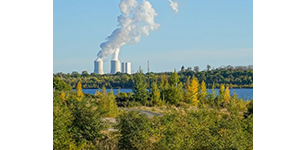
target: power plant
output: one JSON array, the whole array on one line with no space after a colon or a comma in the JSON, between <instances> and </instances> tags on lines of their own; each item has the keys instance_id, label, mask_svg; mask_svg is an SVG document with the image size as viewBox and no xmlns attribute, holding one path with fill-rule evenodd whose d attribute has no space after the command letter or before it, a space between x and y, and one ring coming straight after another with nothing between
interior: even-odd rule
<instances>
[{"instance_id":1,"label":"power plant","mask_svg":"<svg viewBox=\"0 0 306 150\"><path fill-rule=\"evenodd\" d=\"M102 75L103 73L104 75L103 70L103 62L101 58L97 58L94 62L94 73Z\"/></svg>"},{"instance_id":2,"label":"power plant","mask_svg":"<svg viewBox=\"0 0 306 150\"><path fill-rule=\"evenodd\" d=\"M125 65L125 72L123 73L131 74L131 63L130 62L126 62Z\"/></svg>"},{"instance_id":3,"label":"power plant","mask_svg":"<svg viewBox=\"0 0 306 150\"><path fill-rule=\"evenodd\" d=\"M118 27L110 34L112 35L107 36L106 41L100 44L100 49L97 55L97 57L101 59L101 61L95 61L95 73L103 74L103 61L108 55L113 55L111 62L111 66L110 73L115 74L116 72L120 72L124 73L131 74L131 62L125 62L120 64L119 58L119 53L122 46L127 45L137 44L140 42L142 35L149 36L149 31L154 31L159 30L160 24L155 22L154 18L158 15L152 6L150 2L144 0L142 3L139 3L135 0L121 0L119 6L122 14L119 15L117 19L118 23ZM177 14L178 10L178 6L177 2L173 2L170 0L170 6ZM149 66L148 71L149 73Z\"/></svg>"},{"instance_id":4,"label":"power plant","mask_svg":"<svg viewBox=\"0 0 306 150\"><path fill-rule=\"evenodd\" d=\"M126 73L126 66L124 62L122 62L121 65L121 71L122 73Z\"/></svg>"},{"instance_id":5,"label":"power plant","mask_svg":"<svg viewBox=\"0 0 306 150\"><path fill-rule=\"evenodd\" d=\"M121 71L120 66L120 61L118 60L111 60L111 69L110 73L113 74L114 74Z\"/></svg>"},{"instance_id":6,"label":"power plant","mask_svg":"<svg viewBox=\"0 0 306 150\"><path fill-rule=\"evenodd\" d=\"M131 62L122 62L120 67L120 61L118 60L111 60L111 67L110 74L116 74L118 72L124 73L131 74ZM97 58L94 62L94 73L102 75L103 73L104 75L103 68L103 62L101 58Z\"/></svg>"}]
</instances>

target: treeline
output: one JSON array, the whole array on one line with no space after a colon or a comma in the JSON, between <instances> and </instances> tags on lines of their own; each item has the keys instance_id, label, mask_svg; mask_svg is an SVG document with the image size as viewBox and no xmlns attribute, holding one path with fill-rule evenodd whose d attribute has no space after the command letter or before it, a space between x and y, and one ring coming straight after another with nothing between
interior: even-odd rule
<instances>
[{"instance_id":1,"label":"treeline","mask_svg":"<svg viewBox=\"0 0 306 150\"><path fill-rule=\"evenodd\" d=\"M230 94L229 87L223 84L220 85L219 96L216 92L215 88L217 87L213 84L211 93L208 93L207 86L204 79L200 84L196 76L188 77L185 83L182 83L179 79L179 75L175 71L171 74L169 78L165 75L161 75L161 81L154 80L150 87L145 81L145 77L141 70L134 76L133 88L132 89L133 93L122 93L119 89L117 96L117 103L120 106L128 106L128 104L124 104L124 102L128 102L139 103L139 105L148 106L161 106L170 104L178 106L182 104L186 104L197 107L201 107L207 105L217 108L223 108L230 104L231 101L238 105L242 105L244 99L237 99L238 95L236 93L232 95Z\"/></svg>"},{"instance_id":2,"label":"treeline","mask_svg":"<svg viewBox=\"0 0 306 150\"><path fill-rule=\"evenodd\" d=\"M82 93L82 85L80 81L76 87L76 91L71 91L72 87L56 76L53 79L53 141L54 149L137 149L218 149L252 149L253 143L253 101L247 101L239 100L236 94L230 95L229 88L222 83L218 94L213 88L212 93L208 93L205 81L199 82L195 76L189 77L184 85L179 79L179 75L175 72L171 73L168 79L165 74L161 76L161 81L153 81L149 92L147 91L148 85L145 80L145 75L140 71L135 76L133 84L133 93L128 93L118 92L117 96L110 92L106 93L105 89L92 95ZM120 102L124 102L127 107L138 105L163 110L163 117L158 117L150 118L137 112L132 112L120 111L117 106ZM102 119L106 117L116 117L117 122L113 127L116 131L106 131L112 124Z\"/></svg>"},{"instance_id":3,"label":"treeline","mask_svg":"<svg viewBox=\"0 0 306 150\"><path fill-rule=\"evenodd\" d=\"M199 71L199 67L194 67L193 69L189 66L186 70L183 66L178 73L180 82L185 83L189 76L194 76L198 79L199 83L205 81L208 88L212 88L214 83L216 88L220 88L222 83L230 88L253 88L253 66L238 66L234 67L232 66L220 67L212 70L208 64L207 70ZM83 71L81 74L75 71L71 73L66 74L60 73L53 74L54 77L58 77L60 78L73 87L75 87L80 80L84 88L95 88L102 89L102 87L111 88L132 88L135 80L135 74L124 74L118 73L114 75L110 74L100 75L94 73L88 74L88 71ZM151 86L153 81L162 81L161 76L163 75L167 78L169 78L172 72L156 73L151 72L144 74L145 82Z\"/></svg>"}]
</instances>

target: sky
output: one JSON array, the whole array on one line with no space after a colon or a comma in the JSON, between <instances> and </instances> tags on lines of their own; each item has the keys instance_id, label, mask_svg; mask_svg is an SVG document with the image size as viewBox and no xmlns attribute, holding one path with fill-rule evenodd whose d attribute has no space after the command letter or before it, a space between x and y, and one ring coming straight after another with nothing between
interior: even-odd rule
<instances>
[{"instance_id":1,"label":"sky","mask_svg":"<svg viewBox=\"0 0 306 150\"><path fill-rule=\"evenodd\" d=\"M172 0L179 3L179 12L175 13L171 8L168 0L148 0L158 14L154 21L160 24L158 31L151 31L149 36L142 36L140 43L133 45L126 45L121 48L118 59L122 62L131 62L132 66L132 72L136 72L140 66L147 73L147 63L149 60L150 68L150 72L163 72L176 70L180 70L181 66L190 67L199 66L200 70L204 70L209 65L215 68L217 67L230 65L235 66L242 66L253 65L253 0L247 0ZM63 72L64 73L70 73L77 70L80 73L85 70L92 74L94 68L94 62L100 49L100 45L118 26L117 18L121 13L119 6L121 0L53 0L53 73ZM108 56L104 61L104 73L109 73L111 56Z\"/></svg>"}]
</instances>

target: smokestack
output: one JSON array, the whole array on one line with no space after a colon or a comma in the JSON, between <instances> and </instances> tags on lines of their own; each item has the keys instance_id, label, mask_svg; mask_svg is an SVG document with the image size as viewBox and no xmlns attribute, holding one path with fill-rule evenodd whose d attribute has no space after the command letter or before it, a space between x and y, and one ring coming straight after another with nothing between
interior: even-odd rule
<instances>
[{"instance_id":1,"label":"smokestack","mask_svg":"<svg viewBox=\"0 0 306 150\"><path fill-rule=\"evenodd\" d=\"M125 62L124 66L125 66L124 72L127 73L127 66L128 62Z\"/></svg>"},{"instance_id":2,"label":"smokestack","mask_svg":"<svg viewBox=\"0 0 306 150\"><path fill-rule=\"evenodd\" d=\"M131 63L130 62L126 62L125 65L126 65L125 69L126 67L126 72L127 74L131 74Z\"/></svg>"},{"instance_id":3,"label":"smokestack","mask_svg":"<svg viewBox=\"0 0 306 150\"><path fill-rule=\"evenodd\" d=\"M118 60L111 60L111 69L110 73L113 74L118 73L116 72L120 72L120 61Z\"/></svg>"},{"instance_id":4,"label":"smokestack","mask_svg":"<svg viewBox=\"0 0 306 150\"><path fill-rule=\"evenodd\" d=\"M99 58L97 58L94 62L94 73L102 75L103 73L104 75L103 70L103 61Z\"/></svg>"}]
</instances>

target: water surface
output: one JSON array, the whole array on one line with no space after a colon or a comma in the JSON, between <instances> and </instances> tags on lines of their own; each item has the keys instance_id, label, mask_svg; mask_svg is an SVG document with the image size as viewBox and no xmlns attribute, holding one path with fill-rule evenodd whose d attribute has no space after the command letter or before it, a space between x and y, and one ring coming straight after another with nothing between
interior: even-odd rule
<instances>
[{"instance_id":1,"label":"water surface","mask_svg":"<svg viewBox=\"0 0 306 150\"><path fill-rule=\"evenodd\" d=\"M234 94L235 91L237 94L239 99L242 98L244 99L242 100L247 100L245 99L252 100L253 98L253 89L229 89L231 94ZM83 93L86 93L94 95L96 91L99 91L99 89L83 89ZM120 89L121 92L126 92L124 93L131 92L132 94L132 89ZM113 89L114 94L116 95L118 93L118 89ZM216 89L216 93L218 94L219 93L219 89ZM208 89L208 92L210 93L213 91L210 89ZM111 89L106 89L108 93ZM102 91L101 88L100 91ZM74 88L73 90L75 90Z\"/></svg>"}]
</instances>

